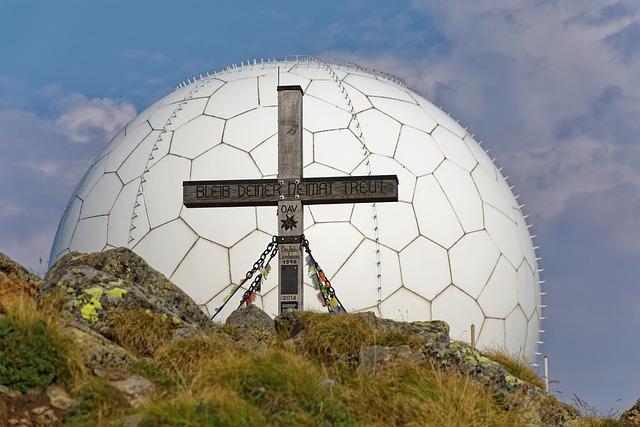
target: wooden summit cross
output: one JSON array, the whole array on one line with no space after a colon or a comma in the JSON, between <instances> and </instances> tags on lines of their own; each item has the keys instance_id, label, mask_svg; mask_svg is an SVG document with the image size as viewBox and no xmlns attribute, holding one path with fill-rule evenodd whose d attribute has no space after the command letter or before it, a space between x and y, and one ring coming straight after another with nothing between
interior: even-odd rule
<instances>
[{"instance_id":1,"label":"wooden summit cross","mask_svg":"<svg viewBox=\"0 0 640 427\"><path fill-rule=\"evenodd\" d=\"M279 259L279 314L288 309L303 310L303 252L301 246L303 230L303 205L316 204L387 202L398 200L398 179L396 175L330 177L324 178L303 178L302 136L303 91L300 86L278 86L278 179L197 181L183 181L183 203L188 208L277 205L279 230L277 238Z\"/></svg>"}]
</instances>

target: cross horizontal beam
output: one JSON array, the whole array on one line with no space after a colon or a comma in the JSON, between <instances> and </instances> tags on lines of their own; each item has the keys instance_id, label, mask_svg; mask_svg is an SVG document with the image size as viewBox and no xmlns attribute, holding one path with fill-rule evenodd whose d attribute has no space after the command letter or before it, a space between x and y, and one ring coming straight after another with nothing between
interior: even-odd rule
<instances>
[{"instance_id":1,"label":"cross horizontal beam","mask_svg":"<svg viewBox=\"0 0 640 427\"><path fill-rule=\"evenodd\" d=\"M373 202L391 202L398 201L398 179L396 175L375 175L373 176L355 176L293 179L285 180L277 179L186 181L183 183L183 203L188 208L212 207L253 206L264 206L277 205L279 201L292 198L301 200L304 205L317 204L360 203Z\"/></svg>"}]
</instances>

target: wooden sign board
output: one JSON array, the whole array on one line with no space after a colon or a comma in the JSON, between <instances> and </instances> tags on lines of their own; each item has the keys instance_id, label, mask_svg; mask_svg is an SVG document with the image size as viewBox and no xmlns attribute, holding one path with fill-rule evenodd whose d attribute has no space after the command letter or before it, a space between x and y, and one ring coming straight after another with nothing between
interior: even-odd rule
<instances>
[{"instance_id":1,"label":"wooden sign board","mask_svg":"<svg viewBox=\"0 0 640 427\"><path fill-rule=\"evenodd\" d=\"M357 203L370 202L390 202L398 200L398 180L396 175L380 175L376 176L357 176L318 178L303 178L299 180L284 180L270 179L248 180L190 181L183 182L183 202L187 208L203 207L248 206L259 206L276 205L279 201L289 199L300 199L305 205L318 204Z\"/></svg>"}]
</instances>

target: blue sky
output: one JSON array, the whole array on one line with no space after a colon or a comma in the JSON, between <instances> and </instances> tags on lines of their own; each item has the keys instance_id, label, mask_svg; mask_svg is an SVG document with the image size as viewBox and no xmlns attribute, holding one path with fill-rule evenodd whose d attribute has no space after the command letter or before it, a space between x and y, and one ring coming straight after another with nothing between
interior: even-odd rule
<instances>
[{"instance_id":1,"label":"blue sky","mask_svg":"<svg viewBox=\"0 0 640 427\"><path fill-rule=\"evenodd\" d=\"M640 372L637 368L640 322L640 143L640 6L632 0L562 0L414 1L235 2L28 1L0 0L0 250L37 271L40 257L46 260L57 222L77 180L110 137L137 112L175 87L180 80L233 62L289 54L310 54L347 59L395 74L405 80L409 86L448 110L484 141L519 191L535 228L549 287L545 347L556 392L567 401L574 393L604 410L629 407L640 395Z\"/></svg>"}]
</instances>

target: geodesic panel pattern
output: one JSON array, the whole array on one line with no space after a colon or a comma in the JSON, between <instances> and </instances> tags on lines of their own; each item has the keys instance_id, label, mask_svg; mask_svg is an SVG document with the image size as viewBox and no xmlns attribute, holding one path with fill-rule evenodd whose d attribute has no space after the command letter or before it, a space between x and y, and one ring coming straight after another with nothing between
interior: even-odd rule
<instances>
[{"instance_id":1,"label":"geodesic panel pattern","mask_svg":"<svg viewBox=\"0 0 640 427\"><path fill-rule=\"evenodd\" d=\"M111 247L128 246L189 294L204 311L212 314L252 265L277 230L276 207L186 209L182 205L182 180L274 178L277 174L277 84L303 87L303 160L305 177L386 174L399 176L399 203L305 206L305 231L314 253L348 311L369 310L386 317L409 321L442 319L450 323L452 339L469 341L472 323L481 347L500 347L533 360L539 343L541 305L538 263L525 217L504 176L474 138L445 112L390 77L355 65L329 64L318 58L306 57L293 60L243 63L186 82L139 114L106 146L78 185L63 216L52 248L50 264L69 251L100 251ZM278 273L274 267L255 303L271 315L276 315ZM310 282L305 284L305 309L322 310ZM241 290L216 319L223 320L238 304Z\"/></svg>"}]
</instances>

